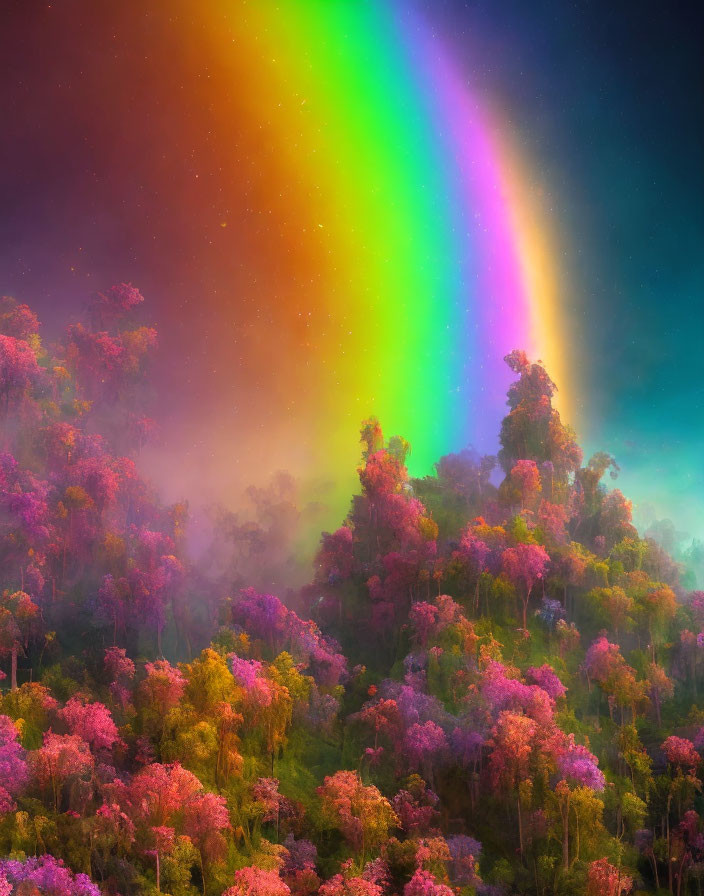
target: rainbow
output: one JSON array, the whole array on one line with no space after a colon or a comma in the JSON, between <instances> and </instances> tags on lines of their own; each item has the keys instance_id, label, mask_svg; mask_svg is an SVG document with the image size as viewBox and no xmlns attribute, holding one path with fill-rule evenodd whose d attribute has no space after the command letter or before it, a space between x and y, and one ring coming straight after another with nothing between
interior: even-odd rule
<instances>
[{"instance_id":1,"label":"rainbow","mask_svg":"<svg viewBox=\"0 0 704 896\"><path fill-rule=\"evenodd\" d=\"M311 420L307 439L347 458L356 454L358 422L371 413L379 417L387 433L401 433L412 443L411 472L425 474L441 454L473 444L485 451L494 449L510 375L501 358L518 346L544 361L561 390L561 410L570 414L563 331L558 299L557 251L525 161L512 148L499 114L473 90L451 49L407 3L377 3L354 0L214 0L204 22L217 64L227 69L241 116L237 131L247 144L248 167L237 175L254 183L252 201L266 217L267 245L251 263L281 274L254 338L271 349L279 408L293 420Z\"/></svg>"}]
</instances>

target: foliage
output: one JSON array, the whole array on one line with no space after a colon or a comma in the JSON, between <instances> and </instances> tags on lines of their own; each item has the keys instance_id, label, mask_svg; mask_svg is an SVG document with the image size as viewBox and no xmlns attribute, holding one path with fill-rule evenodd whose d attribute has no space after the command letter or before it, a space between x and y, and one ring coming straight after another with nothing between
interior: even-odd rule
<instances>
[{"instance_id":1,"label":"foliage","mask_svg":"<svg viewBox=\"0 0 704 896\"><path fill-rule=\"evenodd\" d=\"M360 489L339 529L323 534L309 584L275 595L252 587L268 568L280 570L282 535L296 526L295 483L286 475L251 495L259 514L256 526L222 512L200 566L188 553L189 517L185 504L165 506L139 473L139 453L151 431L144 382L157 341L136 287L122 283L97 296L54 348L44 349L35 314L7 298L0 304L0 855L0 892L125 896L167 891L174 896L403 896L595 894L622 896L632 890L696 893L704 867L702 800L704 592L687 593L664 543L675 527L662 524L642 539L632 525L630 502L602 481L619 473L613 457L599 452L584 464L575 436L552 405L555 387L544 368L517 350L505 359L516 375L499 438L503 481L491 480L498 459L464 451L440 458L434 475L413 481L405 465L410 446L371 418L361 425Z\"/></svg>"}]
</instances>

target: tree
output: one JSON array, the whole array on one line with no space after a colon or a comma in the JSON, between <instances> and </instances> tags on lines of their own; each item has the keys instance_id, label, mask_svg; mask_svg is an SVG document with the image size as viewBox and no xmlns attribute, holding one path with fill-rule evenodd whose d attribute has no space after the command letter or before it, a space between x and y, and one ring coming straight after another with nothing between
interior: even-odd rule
<instances>
[{"instance_id":1,"label":"tree","mask_svg":"<svg viewBox=\"0 0 704 896\"><path fill-rule=\"evenodd\" d=\"M674 694L674 687L673 683L662 667L654 663L650 663L647 672L648 692L652 703L655 709L658 728L662 726L661 708L663 700L671 699Z\"/></svg>"},{"instance_id":2,"label":"tree","mask_svg":"<svg viewBox=\"0 0 704 896\"><path fill-rule=\"evenodd\" d=\"M13 690L17 690L17 668L18 654L26 649L32 629L39 615L39 608L27 593L20 591L10 595L5 594L0 600L0 653L11 654L11 686Z\"/></svg>"},{"instance_id":3,"label":"tree","mask_svg":"<svg viewBox=\"0 0 704 896\"><path fill-rule=\"evenodd\" d=\"M79 735L58 735L50 731L44 735L43 744L41 748L29 754L29 762L33 775L42 789L50 790L54 811L58 812L61 794L64 786L73 779L79 779L93 771L94 761L88 745Z\"/></svg>"},{"instance_id":4,"label":"tree","mask_svg":"<svg viewBox=\"0 0 704 896\"><path fill-rule=\"evenodd\" d=\"M591 862L588 869L587 896L623 896L631 891L633 884L633 880L619 869L611 864L605 858Z\"/></svg>"},{"instance_id":5,"label":"tree","mask_svg":"<svg viewBox=\"0 0 704 896\"><path fill-rule=\"evenodd\" d=\"M127 315L144 302L144 298L138 289L130 283L120 283L103 292L98 292L91 301L88 308L94 330L99 332L117 324Z\"/></svg>"},{"instance_id":6,"label":"tree","mask_svg":"<svg viewBox=\"0 0 704 896\"><path fill-rule=\"evenodd\" d=\"M489 773L494 786L513 796L516 801L520 853L524 854L523 821L522 814L521 783L530 779L530 764L536 745L536 736L538 729L535 721L523 715L509 711L502 711L499 716L491 732L490 747Z\"/></svg>"},{"instance_id":7,"label":"tree","mask_svg":"<svg viewBox=\"0 0 704 896\"><path fill-rule=\"evenodd\" d=\"M440 798L426 784L424 780L417 775L411 775L408 780L407 789L401 789L392 800L392 807L398 818L400 827L409 835L426 835L440 817L437 808Z\"/></svg>"},{"instance_id":8,"label":"tree","mask_svg":"<svg viewBox=\"0 0 704 896\"><path fill-rule=\"evenodd\" d=\"M0 815L16 810L15 797L22 792L29 778L29 774L26 762L26 754L19 741L19 732L17 726L8 716L0 715Z\"/></svg>"},{"instance_id":9,"label":"tree","mask_svg":"<svg viewBox=\"0 0 704 896\"><path fill-rule=\"evenodd\" d=\"M662 749L669 763L681 770L688 770L693 773L701 762L701 757L690 740L672 735L667 738L662 745Z\"/></svg>"},{"instance_id":10,"label":"tree","mask_svg":"<svg viewBox=\"0 0 704 896\"><path fill-rule=\"evenodd\" d=\"M642 701L644 694L644 685L636 681L635 670L626 663L617 644L610 643L603 635L594 641L587 652L583 666L590 684L594 680L609 697L613 697L621 708L621 720L623 724L623 708L630 705L634 718L636 704ZM611 713L611 702L609 706Z\"/></svg>"},{"instance_id":11,"label":"tree","mask_svg":"<svg viewBox=\"0 0 704 896\"><path fill-rule=\"evenodd\" d=\"M527 630L527 611L532 591L536 581L544 578L550 562L550 557L542 546L534 544L527 544L519 543L516 547L508 548L501 554L501 563L503 572L516 587L519 594L522 606L522 620L523 628Z\"/></svg>"},{"instance_id":12,"label":"tree","mask_svg":"<svg viewBox=\"0 0 704 896\"><path fill-rule=\"evenodd\" d=\"M146 677L140 686L140 693L147 706L157 714L162 716L171 708L177 705L184 693L186 686L186 680L180 670L173 666L166 660L158 660L145 664Z\"/></svg>"},{"instance_id":13,"label":"tree","mask_svg":"<svg viewBox=\"0 0 704 896\"><path fill-rule=\"evenodd\" d=\"M0 412L4 418L8 416L12 408L20 404L30 391L41 383L42 372L37 363L36 355L28 343L20 339L0 333Z\"/></svg>"},{"instance_id":14,"label":"tree","mask_svg":"<svg viewBox=\"0 0 704 896\"><path fill-rule=\"evenodd\" d=\"M104 704L97 702L90 702L77 696L71 698L59 712L59 716L66 724L71 734L77 735L84 741L89 744L94 751L111 751L115 744L120 740L116 726L108 709Z\"/></svg>"},{"instance_id":15,"label":"tree","mask_svg":"<svg viewBox=\"0 0 704 896\"><path fill-rule=\"evenodd\" d=\"M563 868L566 872L569 868L569 817L573 802L573 791L587 790L593 792L600 792L604 790L605 778L598 766L598 760L587 748L575 742L573 734L566 737L558 735L554 742L558 781L555 790L558 800L562 822ZM594 802L589 813L594 818Z\"/></svg>"},{"instance_id":16,"label":"tree","mask_svg":"<svg viewBox=\"0 0 704 896\"><path fill-rule=\"evenodd\" d=\"M447 739L443 730L432 719L421 724L417 723L410 726L406 731L403 744L403 751L410 768L416 771L420 770L429 781L432 787L434 779L434 770L436 763L444 758L448 748Z\"/></svg>"},{"instance_id":17,"label":"tree","mask_svg":"<svg viewBox=\"0 0 704 896\"><path fill-rule=\"evenodd\" d=\"M383 890L376 882L369 880L364 877L349 875L337 874L321 885L319 890L320 896L382 896Z\"/></svg>"},{"instance_id":18,"label":"tree","mask_svg":"<svg viewBox=\"0 0 704 896\"><path fill-rule=\"evenodd\" d=\"M46 894L46 896L101 896L100 888L90 880L86 874L80 873L75 874L60 861L50 855L44 855L37 857L30 857L23 860L6 859L0 860L0 889L3 879L13 886L14 890L5 890L6 895L12 892L29 896L36 894Z\"/></svg>"},{"instance_id":19,"label":"tree","mask_svg":"<svg viewBox=\"0 0 704 896\"><path fill-rule=\"evenodd\" d=\"M323 784L317 791L322 801L323 811L326 816L341 832L351 847L364 860L368 850L372 850L387 839L389 828L397 824L398 820L390 804L374 785L363 785L357 772L339 771L325 778Z\"/></svg>"},{"instance_id":20,"label":"tree","mask_svg":"<svg viewBox=\"0 0 704 896\"><path fill-rule=\"evenodd\" d=\"M665 585L658 587L652 587L647 589L644 594L639 594L636 599L641 615L645 617L652 653L653 662L655 662L655 643L661 643L666 631L667 627L675 615L677 604L675 595L671 588Z\"/></svg>"},{"instance_id":21,"label":"tree","mask_svg":"<svg viewBox=\"0 0 704 896\"><path fill-rule=\"evenodd\" d=\"M224 892L223 896L288 896L291 892L289 887L281 878L278 873L253 866L248 866L235 872L233 885Z\"/></svg>"},{"instance_id":22,"label":"tree","mask_svg":"<svg viewBox=\"0 0 704 896\"><path fill-rule=\"evenodd\" d=\"M509 413L501 424L499 461L507 474L518 460L531 460L539 464L549 462L553 465L555 484L564 485L567 474L578 468L583 457L570 428L562 424L559 413L551 404L556 388L541 363L531 363L522 351L514 351L505 357L506 364L520 377L509 389L508 396Z\"/></svg>"},{"instance_id":23,"label":"tree","mask_svg":"<svg viewBox=\"0 0 704 896\"><path fill-rule=\"evenodd\" d=\"M153 854L160 865L162 855L172 849L179 835L187 836L197 850L205 887L205 870L209 863L216 861L224 854L225 845L221 834L231 826L224 798L207 792L197 777L177 763L163 765L154 763L147 766L126 782L115 779L106 789L108 797L134 824L137 837L143 845L143 849Z\"/></svg>"},{"instance_id":24,"label":"tree","mask_svg":"<svg viewBox=\"0 0 704 896\"><path fill-rule=\"evenodd\" d=\"M518 503L522 511L533 506L536 502L541 490L541 478L537 464L532 460L518 460L510 470L502 487L509 504ZM513 498L518 498L516 503Z\"/></svg>"},{"instance_id":25,"label":"tree","mask_svg":"<svg viewBox=\"0 0 704 896\"><path fill-rule=\"evenodd\" d=\"M462 536L460 543L460 554L465 558L473 572L475 580L474 601L475 612L479 610L479 588L480 580L490 553L489 545L476 533L476 527L468 526Z\"/></svg>"},{"instance_id":26,"label":"tree","mask_svg":"<svg viewBox=\"0 0 704 896\"><path fill-rule=\"evenodd\" d=\"M449 887L444 884L438 882L434 876L429 872L424 870L418 869L404 888L404 896L454 896L454 891Z\"/></svg>"}]
</instances>

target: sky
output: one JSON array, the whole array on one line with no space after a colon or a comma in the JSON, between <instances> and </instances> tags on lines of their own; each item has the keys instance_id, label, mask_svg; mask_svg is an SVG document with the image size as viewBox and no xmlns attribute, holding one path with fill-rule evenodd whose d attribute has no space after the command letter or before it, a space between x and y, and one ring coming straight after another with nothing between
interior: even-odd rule
<instances>
[{"instance_id":1,"label":"sky","mask_svg":"<svg viewBox=\"0 0 704 896\"><path fill-rule=\"evenodd\" d=\"M433 99L446 94L425 82L438 73L422 61L445 57L466 96L469 115L478 114L471 140L491 140L487 158L506 179L496 222L506 224L514 207L522 214L515 246L509 237L499 256L519 258L530 230L532 261L537 233L554 297L531 306L542 332L525 323L525 340L555 365L567 416L588 451L609 450L622 468L618 485L633 500L640 525L668 515L681 531L704 538L704 251L704 12L699 4L511 1L374 3L350 0L163 2L125 0L119 4L14 0L0 9L0 48L5 70L0 89L4 131L0 147L0 290L34 307L50 336L98 289L123 280L137 284L147 299L146 316L159 328L161 347L155 371L162 439L143 462L169 497L224 498L282 466L310 479L335 481L335 514L350 491L358 447L353 435L361 418L380 409L417 445L416 464L473 441L486 451L503 410L487 368L502 352L480 308L491 303L494 233L481 188L460 204L449 198L458 175L449 173L454 121L433 119ZM471 227L471 265L463 248L442 250L443 238ZM468 414L488 421L486 428L455 426L466 394ZM452 305L460 282L473 293L470 311ZM495 312L520 319L526 292ZM479 164L458 151L452 165ZM313 177L322 155L324 176Z\"/></svg>"}]
</instances>

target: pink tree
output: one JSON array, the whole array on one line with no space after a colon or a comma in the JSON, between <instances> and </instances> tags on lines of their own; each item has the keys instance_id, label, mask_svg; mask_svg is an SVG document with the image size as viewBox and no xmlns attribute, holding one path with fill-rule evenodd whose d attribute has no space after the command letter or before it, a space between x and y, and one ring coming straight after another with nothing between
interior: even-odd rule
<instances>
[{"instance_id":1,"label":"pink tree","mask_svg":"<svg viewBox=\"0 0 704 896\"><path fill-rule=\"evenodd\" d=\"M15 810L14 798L22 791L28 779L29 774L26 762L26 754L19 741L19 733L15 724L8 716L0 715L0 815Z\"/></svg>"},{"instance_id":2,"label":"pink tree","mask_svg":"<svg viewBox=\"0 0 704 896\"><path fill-rule=\"evenodd\" d=\"M57 735L50 731L44 735L43 747L29 754L29 762L34 776L41 788L51 792L54 811L58 812L61 793L65 785L72 779L78 779L93 771L94 761L88 745L79 735Z\"/></svg>"},{"instance_id":3,"label":"pink tree","mask_svg":"<svg viewBox=\"0 0 704 896\"><path fill-rule=\"evenodd\" d=\"M489 744L491 751L489 766L489 774L493 785L507 793L515 795L517 803L519 842L521 856L524 850L522 809L520 783L529 779L531 758L536 747L536 738L538 727L535 721L523 715L509 711L502 711L492 730Z\"/></svg>"},{"instance_id":4,"label":"pink tree","mask_svg":"<svg viewBox=\"0 0 704 896\"><path fill-rule=\"evenodd\" d=\"M89 311L94 331L105 330L116 324L123 318L144 302L144 298L138 289L131 284L124 282L113 286L105 292L98 292L93 298L89 305Z\"/></svg>"},{"instance_id":5,"label":"pink tree","mask_svg":"<svg viewBox=\"0 0 704 896\"><path fill-rule=\"evenodd\" d=\"M3 417L7 417L11 407L21 402L28 392L40 382L42 372L37 363L35 353L27 342L0 333L0 411Z\"/></svg>"},{"instance_id":6,"label":"pink tree","mask_svg":"<svg viewBox=\"0 0 704 896\"><path fill-rule=\"evenodd\" d=\"M226 854L227 844L222 831L230 829L230 820L225 798L210 792L203 791L193 796L184 808L183 825L185 834L189 837L199 853L204 895L206 891L206 871L212 864L221 860Z\"/></svg>"},{"instance_id":7,"label":"pink tree","mask_svg":"<svg viewBox=\"0 0 704 896\"><path fill-rule=\"evenodd\" d=\"M564 697L567 691L552 667L547 664L537 667L531 667L526 670L525 676L527 681L540 687L554 700Z\"/></svg>"},{"instance_id":8,"label":"pink tree","mask_svg":"<svg viewBox=\"0 0 704 896\"><path fill-rule=\"evenodd\" d=\"M487 560L491 552L489 546L482 538L477 535L475 529L469 525L462 536L460 544L460 554L467 562L471 569L475 579L474 602L474 609L476 613L479 608L479 586L482 573L485 568Z\"/></svg>"},{"instance_id":9,"label":"pink tree","mask_svg":"<svg viewBox=\"0 0 704 896\"><path fill-rule=\"evenodd\" d=\"M566 872L569 868L569 831L570 801L573 787L584 787L599 792L604 790L605 778L598 766L598 759L584 746L576 743L573 734L566 736L559 729L555 729L545 746L546 752L552 753L556 763L559 780L555 788L562 820L562 834L563 868Z\"/></svg>"},{"instance_id":10,"label":"pink tree","mask_svg":"<svg viewBox=\"0 0 704 896\"><path fill-rule=\"evenodd\" d=\"M117 643L118 631L125 629L130 607L131 591L130 584L126 578L115 579L112 574L106 574L97 595L96 606L96 615L98 620L109 622L112 628L113 644Z\"/></svg>"},{"instance_id":11,"label":"pink tree","mask_svg":"<svg viewBox=\"0 0 704 896\"><path fill-rule=\"evenodd\" d=\"M196 776L177 763L165 765L155 763L145 767L126 783L117 779L106 788L108 798L122 810L133 823L137 832L144 842L157 843L151 850L156 850L155 859L168 850L172 834L183 833L190 838L199 851L205 886L205 867L223 855L225 844L221 833L231 826L224 798L205 791L202 784Z\"/></svg>"},{"instance_id":12,"label":"pink tree","mask_svg":"<svg viewBox=\"0 0 704 896\"><path fill-rule=\"evenodd\" d=\"M589 865L588 874L586 896L624 896L632 891L633 880L618 868L612 865L605 858L594 861Z\"/></svg>"},{"instance_id":13,"label":"pink tree","mask_svg":"<svg viewBox=\"0 0 704 896\"><path fill-rule=\"evenodd\" d=\"M357 772L339 771L333 775L326 777L323 784L317 791L322 801L324 813L339 829L352 848L364 858L367 850L373 848L386 840L389 828L397 823L397 819L389 803L375 786L364 786Z\"/></svg>"},{"instance_id":14,"label":"pink tree","mask_svg":"<svg viewBox=\"0 0 704 896\"><path fill-rule=\"evenodd\" d=\"M104 666L110 682L110 692L115 703L125 709L129 702L130 698L129 686L135 675L135 666L132 660L128 657L124 648L112 647L105 650Z\"/></svg>"},{"instance_id":15,"label":"pink tree","mask_svg":"<svg viewBox=\"0 0 704 896\"><path fill-rule=\"evenodd\" d=\"M138 696L138 706L141 708L146 729L152 735L157 736L160 743L164 734L168 712L178 705L186 689L186 680L180 670L165 660L157 660L153 663L147 663L145 667L146 677L140 684L137 692Z\"/></svg>"},{"instance_id":16,"label":"pink tree","mask_svg":"<svg viewBox=\"0 0 704 896\"><path fill-rule=\"evenodd\" d=\"M512 468L507 478L509 490L519 496L521 511L534 504L541 490L541 478L537 464L531 460L518 460Z\"/></svg>"},{"instance_id":17,"label":"pink tree","mask_svg":"<svg viewBox=\"0 0 704 896\"><path fill-rule=\"evenodd\" d=\"M421 648L425 648L429 637L437 621L438 615L438 607L424 601L413 604L409 612L409 622L414 632L414 639Z\"/></svg>"},{"instance_id":18,"label":"pink tree","mask_svg":"<svg viewBox=\"0 0 704 896\"><path fill-rule=\"evenodd\" d=\"M550 562L549 555L541 545L520 543L515 547L504 550L501 557L502 568L504 573L517 588L522 604L522 614L523 628L527 630L527 611L533 588L536 582L544 577Z\"/></svg>"},{"instance_id":19,"label":"pink tree","mask_svg":"<svg viewBox=\"0 0 704 896\"><path fill-rule=\"evenodd\" d=\"M0 454L0 555L2 559L2 578L6 587L15 591L18 583L21 591L25 591L25 578L28 568L32 566L41 571L45 562L47 549L51 535L50 517L48 504L49 488L48 483L38 478L28 470L22 468L11 454ZM33 593L38 594L42 584Z\"/></svg>"},{"instance_id":20,"label":"pink tree","mask_svg":"<svg viewBox=\"0 0 704 896\"><path fill-rule=\"evenodd\" d=\"M11 660L11 690L17 690L17 665L19 653L27 648L32 630L39 616L39 608L27 593L20 591L13 594L5 594L0 600L0 653L10 654Z\"/></svg>"},{"instance_id":21,"label":"pink tree","mask_svg":"<svg viewBox=\"0 0 704 896\"><path fill-rule=\"evenodd\" d=\"M337 874L320 886L319 891L320 896L382 896L383 890L381 886L375 882L359 876L346 876L342 874Z\"/></svg>"},{"instance_id":22,"label":"pink tree","mask_svg":"<svg viewBox=\"0 0 704 896\"><path fill-rule=\"evenodd\" d=\"M33 896L40 894L44 896L101 896L100 888L84 873L74 873L61 862L49 854L27 858L23 860L8 859L0 860L0 895L7 896L11 893ZM3 890L4 885L4 880L11 888Z\"/></svg>"},{"instance_id":23,"label":"pink tree","mask_svg":"<svg viewBox=\"0 0 704 896\"><path fill-rule=\"evenodd\" d=\"M454 891L446 885L441 883L428 871L421 869L417 869L412 877L405 886L403 892L404 896L454 896Z\"/></svg>"},{"instance_id":24,"label":"pink tree","mask_svg":"<svg viewBox=\"0 0 704 896\"><path fill-rule=\"evenodd\" d=\"M178 668L174 667L166 660L157 660L153 663L145 664L146 677L140 686L140 694L150 707L163 716L172 708L178 705L185 691L186 685L186 680Z\"/></svg>"},{"instance_id":25,"label":"pink tree","mask_svg":"<svg viewBox=\"0 0 704 896\"><path fill-rule=\"evenodd\" d=\"M399 819L400 826L407 834L414 836L427 834L434 825L439 817L437 807L439 803L439 797L430 789L426 785L425 781L417 775L412 775L408 782L408 789L401 789L392 800L392 806Z\"/></svg>"},{"instance_id":26,"label":"pink tree","mask_svg":"<svg viewBox=\"0 0 704 896\"><path fill-rule=\"evenodd\" d=\"M383 735L395 742L400 735L401 727L401 719L397 702L392 699L380 699L373 703L366 704L355 718L374 732L374 750L379 747L379 736Z\"/></svg>"},{"instance_id":27,"label":"pink tree","mask_svg":"<svg viewBox=\"0 0 704 896\"><path fill-rule=\"evenodd\" d=\"M254 866L248 866L235 872L233 886L228 888L222 896L290 896L291 890L276 871L270 871Z\"/></svg>"},{"instance_id":28,"label":"pink tree","mask_svg":"<svg viewBox=\"0 0 704 896\"><path fill-rule=\"evenodd\" d=\"M662 744L662 749L669 763L677 768L681 770L686 770L693 774L701 761L699 754L690 740L672 735L668 737Z\"/></svg>"},{"instance_id":29,"label":"pink tree","mask_svg":"<svg viewBox=\"0 0 704 896\"><path fill-rule=\"evenodd\" d=\"M447 752L448 744L444 731L434 721L428 720L422 724L416 723L410 726L405 734L403 744L403 752L411 769L422 771L425 778L433 785L434 777L434 771L436 764L444 758Z\"/></svg>"},{"instance_id":30,"label":"pink tree","mask_svg":"<svg viewBox=\"0 0 704 896\"><path fill-rule=\"evenodd\" d=\"M90 745L94 751L110 751L120 739L118 733L117 728L107 707L99 702L89 702L80 697L76 696L71 698L59 712L59 716L66 724L71 734L77 735Z\"/></svg>"},{"instance_id":31,"label":"pink tree","mask_svg":"<svg viewBox=\"0 0 704 896\"><path fill-rule=\"evenodd\" d=\"M37 316L26 304L18 304L15 299L3 295L0 299L0 333L19 340L28 341L30 337L37 334L40 326Z\"/></svg>"},{"instance_id":32,"label":"pink tree","mask_svg":"<svg viewBox=\"0 0 704 896\"><path fill-rule=\"evenodd\" d=\"M564 505L550 503L546 500L542 500L538 508L537 515L537 522L540 528L548 540L553 544L563 545L567 538L566 524L567 522L567 511Z\"/></svg>"}]
</instances>

